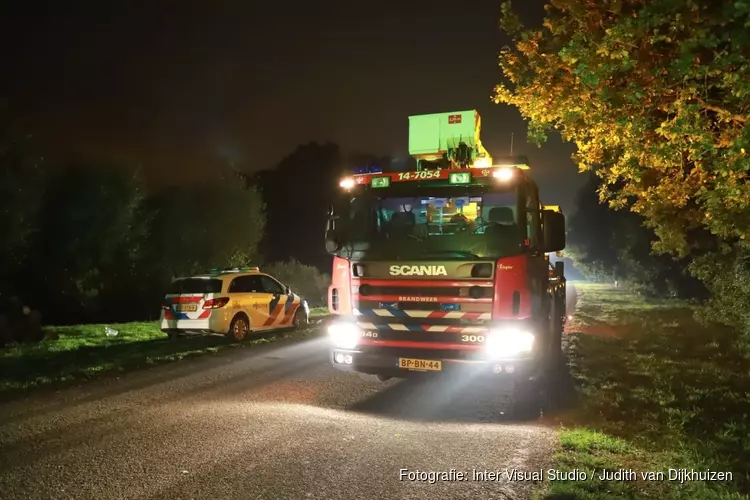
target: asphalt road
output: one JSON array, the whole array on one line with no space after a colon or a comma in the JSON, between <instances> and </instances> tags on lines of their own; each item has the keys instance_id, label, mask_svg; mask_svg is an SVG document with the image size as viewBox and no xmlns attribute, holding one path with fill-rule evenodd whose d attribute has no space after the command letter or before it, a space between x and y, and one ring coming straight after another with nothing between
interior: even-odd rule
<instances>
[{"instance_id":1,"label":"asphalt road","mask_svg":"<svg viewBox=\"0 0 750 500\"><path fill-rule=\"evenodd\" d=\"M538 421L515 422L507 418L507 393L503 385L480 379L438 379L367 382L352 374L339 373L329 366L324 338L295 343L275 344L163 366L52 393L39 393L32 398L5 404L0 410L0 499L72 498L104 499L380 499L530 498L532 481L473 480L472 471L536 470L548 468L555 445L554 429ZM468 480L431 482L400 479L400 469L430 472L459 471L468 474Z\"/></svg>"}]
</instances>

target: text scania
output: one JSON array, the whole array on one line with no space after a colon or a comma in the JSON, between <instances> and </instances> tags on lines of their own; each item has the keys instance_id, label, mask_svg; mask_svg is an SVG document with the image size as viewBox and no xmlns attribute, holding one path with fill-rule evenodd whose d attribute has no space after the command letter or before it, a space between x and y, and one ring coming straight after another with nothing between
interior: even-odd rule
<instances>
[{"instance_id":1,"label":"text scania","mask_svg":"<svg viewBox=\"0 0 750 500\"><path fill-rule=\"evenodd\" d=\"M417 265L412 266L406 265L394 265L390 267L390 275L396 276L401 275L406 276L417 275L421 276L425 275L430 276L447 276L447 271L445 266L435 265L426 266L424 265L419 266Z\"/></svg>"}]
</instances>

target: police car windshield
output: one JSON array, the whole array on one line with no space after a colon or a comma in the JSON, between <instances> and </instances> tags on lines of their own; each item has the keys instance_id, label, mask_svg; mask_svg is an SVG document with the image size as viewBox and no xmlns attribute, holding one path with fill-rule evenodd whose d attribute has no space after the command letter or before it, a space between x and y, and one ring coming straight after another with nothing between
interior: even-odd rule
<instances>
[{"instance_id":1,"label":"police car windshield","mask_svg":"<svg viewBox=\"0 0 750 500\"><path fill-rule=\"evenodd\" d=\"M349 238L352 245L379 254L383 258L398 258L405 255L410 258L439 254L443 257L465 258L467 254L482 257L498 257L518 253L523 238L522 231L526 227L518 220L518 197L516 189L510 187L503 190L488 186L468 186L464 187L448 187L412 192L376 192L372 190L352 200L349 206Z\"/></svg>"},{"instance_id":2,"label":"police car windshield","mask_svg":"<svg viewBox=\"0 0 750 500\"><path fill-rule=\"evenodd\" d=\"M222 281L217 279L189 278L175 280L168 289L168 294L196 294L221 293Z\"/></svg>"}]
</instances>

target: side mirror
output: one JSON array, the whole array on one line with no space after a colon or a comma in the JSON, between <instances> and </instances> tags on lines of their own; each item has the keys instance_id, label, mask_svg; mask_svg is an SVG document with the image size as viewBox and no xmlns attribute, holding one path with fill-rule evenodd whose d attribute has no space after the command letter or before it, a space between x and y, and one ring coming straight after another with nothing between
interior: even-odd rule
<instances>
[{"instance_id":1,"label":"side mirror","mask_svg":"<svg viewBox=\"0 0 750 500\"><path fill-rule=\"evenodd\" d=\"M288 295L292 293L292 291L290 287L289 286L285 286L285 293Z\"/></svg>"},{"instance_id":2,"label":"side mirror","mask_svg":"<svg viewBox=\"0 0 750 500\"><path fill-rule=\"evenodd\" d=\"M544 239L544 252L547 253L562 251L566 245L565 222L565 218L562 213L551 210L544 210L542 214L542 219Z\"/></svg>"},{"instance_id":3,"label":"side mirror","mask_svg":"<svg viewBox=\"0 0 750 500\"><path fill-rule=\"evenodd\" d=\"M329 213L325 235L325 246L326 250L329 254L333 254L337 252L341 247L335 225L335 222L339 217Z\"/></svg>"}]
</instances>

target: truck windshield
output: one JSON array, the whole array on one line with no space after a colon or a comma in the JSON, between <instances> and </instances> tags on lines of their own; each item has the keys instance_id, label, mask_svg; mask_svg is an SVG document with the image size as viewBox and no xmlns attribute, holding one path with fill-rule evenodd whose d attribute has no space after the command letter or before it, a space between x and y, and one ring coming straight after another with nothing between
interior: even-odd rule
<instances>
[{"instance_id":1,"label":"truck windshield","mask_svg":"<svg viewBox=\"0 0 750 500\"><path fill-rule=\"evenodd\" d=\"M500 257L519 253L524 238L525 224L519 223L517 188L498 189L494 186L465 186L413 191L387 192L371 190L349 200L347 238L350 251L367 253L367 258L469 258Z\"/></svg>"}]
</instances>

